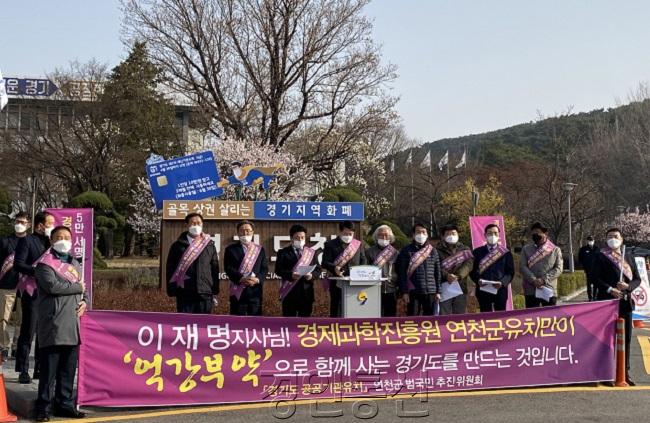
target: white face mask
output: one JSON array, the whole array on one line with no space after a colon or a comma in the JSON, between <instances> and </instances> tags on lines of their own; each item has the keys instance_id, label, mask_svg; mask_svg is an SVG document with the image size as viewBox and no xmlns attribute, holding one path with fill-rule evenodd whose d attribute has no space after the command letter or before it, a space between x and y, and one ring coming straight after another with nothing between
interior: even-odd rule
<instances>
[{"instance_id":1,"label":"white face mask","mask_svg":"<svg viewBox=\"0 0 650 423\"><path fill-rule=\"evenodd\" d=\"M15 224L14 230L15 228L15 233L20 234L25 233L27 230L27 226L23 224Z\"/></svg>"},{"instance_id":2,"label":"white face mask","mask_svg":"<svg viewBox=\"0 0 650 423\"><path fill-rule=\"evenodd\" d=\"M348 244L352 241L353 237L354 236L348 235L344 235L346 236L341 235L340 238L344 243Z\"/></svg>"},{"instance_id":3,"label":"white face mask","mask_svg":"<svg viewBox=\"0 0 650 423\"><path fill-rule=\"evenodd\" d=\"M48 237L48 238L50 237L52 232L54 228L55 227L46 227L44 230L44 235Z\"/></svg>"},{"instance_id":4,"label":"white face mask","mask_svg":"<svg viewBox=\"0 0 650 423\"><path fill-rule=\"evenodd\" d=\"M607 244L610 248L615 250L620 248L622 244L622 241L618 239L614 238L612 238L607 240Z\"/></svg>"},{"instance_id":5,"label":"white face mask","mask_svg":"<svg viewBox=\"0 0 650 423\"><path fill-rule=\"evenodd\" d=\"M378 239L377 242L380 247L385 247L389 245L390 243L390 241L386 239Z\"/></svg>"},{"instance_id":6,"label":"white face mask","mask_svg":"<svg viewBox=\"0 0 650 423\"><path fill-rule=\"evenodd\" d=\"M243 235L239 237L240 242L244 244L247 244L251 242L252 238L252 236L250 235Z\"/></svg>"},{"instance_id":7,"label":"white face mask","mask_svg":"<svg viewBox=\"0 0 650 423\"><path fill-rule=\"evenodd\" d=\"M305 244L305 240L294 240L293 243L293 247L297 249L301 249L303 248Z\"/></svg>"},{"instance_id":8,"label":"white face mask","mask_svg":"<svg viewBox=\"0 0 650 423\"><path fill-rule=\"evenodd\" d=\"M417 234L414 236L414 240L419 244L423 244L427 241L428 237L426 234Z\"/></svg>"},{"instance_id":9,"label":"white face mask","mask_svg":"<svg viewBox=\"0 0 650 423\"><path fill-rule=\"evenodd\" d=\"M67 240L59 240L52 245L52 248L56 251L62 254L66 254L71 250L72 246L72 245L71 241Z\"/></svg>"},{"instance_id":10,"label":"white face mask","mask_svg":"<svg viewBox=\"0 0 650 423\"><path fill-rule=\"evenodd\" d=\"M202 226L199 225L189 226L189 234L192 236L197 236L201 234L202 232Z\"/></svg>"},{"instance_id":11,"label":"white face mask","mask_svg":"<svg viewBox=\"0 0 650 423\"><path fill-rule=\"evenodd\" d=\"M488 244L493 245L497 244L499 240L499 236L495 235L488 235L486 239Z\"/></svg>"},{"instance_id":12,"label":"white face mask","mask_svg":"<svg viewBox=\"0 0 650 423\"><path fill-rule=\"evenodd\" d=\"M588 241L588 246L593 247L594 245L594 241Z\"/></svg>"},{"instance_id":13,"label":"white face mask","mask_svg":"<svg viewBox=\"0 0 650 423\"><path fill-rule=\"evenodd\" d=\"M452 245L457 243L459 239L458 235L450 235L445 238L445 242Z\"/></svg>"}]
</instances>

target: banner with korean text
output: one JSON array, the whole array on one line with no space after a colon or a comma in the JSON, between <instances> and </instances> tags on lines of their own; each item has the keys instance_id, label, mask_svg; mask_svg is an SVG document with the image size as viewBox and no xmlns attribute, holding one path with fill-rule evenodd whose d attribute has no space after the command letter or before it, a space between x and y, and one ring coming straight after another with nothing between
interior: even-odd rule
<instances>
[{"instance_id":1,"label":"banner with korean text","mask_svg":"<svg viewBox=\"0 0 650 423\"><path fill-rule=\"evenodd\" d=\"M79 368L78 401L80 405L118 407L234 403L364 396L389 397L400 394L593 382L614 380L614 337L618 303L614 300L535 309L468 315L404 318L358 319L245 317L206 315L99 311L88 312L82 319L82 339Z\"/></svg>"},{"instance_id":2,"label":"banner with korean text","mask_svg":"<svg viewBox=\"0 0 650 423\"><path fill-rule=\"evenodd\" d=\"M72 254L81 260L83 257L83 278L87 290L89 301L88 308L92 309L93 252L94 242L94 210L91 208L51 208L45 210L54 216L56 226L62 225L70 228L72 235Z\"/></svg>"}]
</instances>

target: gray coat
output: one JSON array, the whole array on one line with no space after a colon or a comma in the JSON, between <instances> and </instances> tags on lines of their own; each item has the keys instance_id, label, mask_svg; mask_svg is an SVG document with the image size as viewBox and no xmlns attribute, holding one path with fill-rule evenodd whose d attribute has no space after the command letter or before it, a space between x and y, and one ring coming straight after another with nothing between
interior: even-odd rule
<instances>
[{"instance_id":1,"label":"gray coat","mask_svg":"<svg viewBox=\"0 0 650 423\"><path fill-rule=\"evenodd\" d=\"M389 279L382 282L382 293L393 293L397 291L397 274L395 264L396 259L398 254L395 254L392 260L385 263L382 269L382 277ZM368 264L372 265L382 250L377 244L365 250L365 252Z\"/></svg>"},{"instance_id":2,"label":"gray coat","mask_svg":"<svg viewBox=\"0 0 650 423\"><path fill-rule=\"evenodd\" d=\"M557 281L563 270L563 265L562 254L560 248L556 246L553 251L530 268L528 266L528 259L535 254L538 248L533 244L527 244L522 249L520 264L520 269L524 281L523 286L525 295L535 295L535 288L531 281L537 278L544 279L544 285L553 289L554 294L557 298Z\"/></svg>"},{"instance_id":3,"label":"gray coat","mask_svg":"<svg viewBox=\"0 0 650 423\"><path fill-rule=\"evenodd\" d=\"M58 345L80 345L79 321L77 310L79 303L83 300L87 302L87 298L80 283L72 283L57 275L52 268L41 263L36 266L35 272L38 288L37 313L37 325L36 330L40 348ZM80 266L78 261L74 259L72 263L79 271Z\"/></svg>"}]
</instances>

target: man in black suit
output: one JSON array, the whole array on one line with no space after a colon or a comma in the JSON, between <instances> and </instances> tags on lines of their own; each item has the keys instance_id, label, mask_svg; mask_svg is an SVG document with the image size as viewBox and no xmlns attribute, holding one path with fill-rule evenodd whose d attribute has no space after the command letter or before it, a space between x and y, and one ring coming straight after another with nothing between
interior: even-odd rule
<instances>
[{"instance_id":1,"label":"man in black suit","mask_svg":"<svg viewBox=\"0 0 650 423\"><path fill-rule=\"evenodd\" d=\"M481 312L501 311L505 311L508 298L508 292L507 287L511 282L515 273L512 253L506 248L499 244L500 236L500 231L498 226L494 224L486 225L485 234L487 244L478 248L473 250L474 262L473 269L470 276L476 285L476 295ZM489 285L497 289L496 293L487 292L479 288ZM497 282L496 285L489 282Z\"/></svg>"},{"instance_id":2,"label":"man in black suit","mask_svg":"<svg viewBox=\"0 0 650 423\"><path fill-rule=\"evenodd\" d=\"M12 341L9 336L8 329L10 318L16 302L16 288L18 284L19 275L17 270L14 265L15 251L19 240L26 237L30 224L30 219L28 214L24 212L18 212L14 218L14 227L15 233L7 236L0 239L0 311L2 320L0 324L0 345L2 358L6 361L9 355L9 351ZM15 357L17 346L17 341L13 348ZM16 340L16 336L19 331L17 327L13 339Z\"/></svg>"},{"instance_id":3,"label":"man in black suit","mask_svg":"<svg viewBox=\"0 0 650 423\"><path fill-rule=\"evenodd\" d=\"M578 259L585 272L587 281L587 292L589 301L593 301L597 298L595 282L594 265L599 249L595 244L594 236L587 236L587 244L582 247L579 251Z\"/></svg>"},{"instance_id":4,"label":"man in black suit","mask_svg":"<svg viewBox=\"0 0 650 423\"><path fill-rule=\"evenodd\" d=\"M282 279L282 286L280 290L282 305L282 316L287 317L311 317L315 297L314 292L314 282L318 277L319 271L316 251L306 245L307 230L303 225L295 224L290 229L291 244L281 249L278 253L274 272ZM295 271L297 266L316 266L313 271L302 276Z\"/></svg>"},{"instance_id":5,"label":"man in black suit","mask_svg":"<svg viewBox=\"0 0 650 423\"><path fill-rule=\"evenodd\" d=\"M50 235L55 226L54 216L46 212L38 212L34 218L34 233L20 239L16 247L15 260L15 266L20 275L21 280L18 285L18 291L21 297L22 316L15 369L19 374L19 383L26 384L31 382L29 375L29 355L36 328L36 304L37 296L34 264L45 252L50 246ZM38 358L35 356L34 371L34 379L38 378ZM38 339L36 342L38 350Z\"/></svg>"},{"instance_id":6,"label":"man in black suit","mask_svg":"<svg viewBox=\"0 0 650 423\"><path fill-rule=\"evenodd\" d=\"M640 278L638 270L632 255L627 253L623 259L622 253L623 237L621 231L617 228L611 228L606 231L607 246L599 252L594 262L594 273L598 300L619 299L619 317L625 319L625 348L626 370L626 379L629 385L634 386L634 382L630 378L629 372L630 366L630 345L632 334L632 313L634 306L631 294L640 284Z\"/></svg>"},{"instance_id":7,"label":"man in black suit","mask_svg":"<svg viewBox=\"0 0 650 423\"><path fill-rule=\"evenodd\" d=\"M224 252L224 263L225 271L230 281L230 315L236 315L262 316L263 284L268 272L268 266L264 248L253 241L254 233L254 226L252 222L244 220L237 224L238 241L227 246Z\"/></svg>"},{"instance_id":8,"label":"man in black suit","mask_svg":"<svg viewBox=\"0 0 650 423\"><path fill-rule=\"evenodd\" d=\"M185 221L187 228L171 246L168 254L166 270L167 282L167 294L176 298L178 313L210 314L214 305L216 305L219 291L219 269L218 254L214 243L207 234L203 233L203 217L197 213L191 213L186 216Z\"/></svg>"},{"instance_id":9,"label":"man in black suit","mask_svg":"<svg viewBox=\"0 0 650 423\"><path fill-rule=\"evenodd\" d=\"M349 271L351 266L362 265L366 264L366 259L362 243L358 240L354 240L354 223L350 221L343 221L339 223L339 236L335 239L327 241L324 245L324 249L322 259L322 268L328 271L330 275L340 277L349 276ZM342 312L341 310L342 292L336 281L329 281L330 305L330 317L340 317Z\"/></svg>"}]
</instances>

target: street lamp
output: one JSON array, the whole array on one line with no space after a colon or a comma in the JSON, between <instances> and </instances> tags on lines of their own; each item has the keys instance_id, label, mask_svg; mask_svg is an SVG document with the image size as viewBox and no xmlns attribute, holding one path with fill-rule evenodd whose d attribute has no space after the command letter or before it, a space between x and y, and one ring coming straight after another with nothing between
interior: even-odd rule
<instances>
[{"instance_id":1,"label":"street lamp","mask_svg":"<svg viewBox=\"0 0 650 423\"><path fill-rule=\"evenodd\" d=\"M574 263L574 258L572 238L572 229L571 206L571 193L578 184L567 182L562 185L563 189L568 192L568 215L569 237L569 254L570 252L569 261L569 269L572 274L575 270Z\"/></svg>"}]
</instances>

